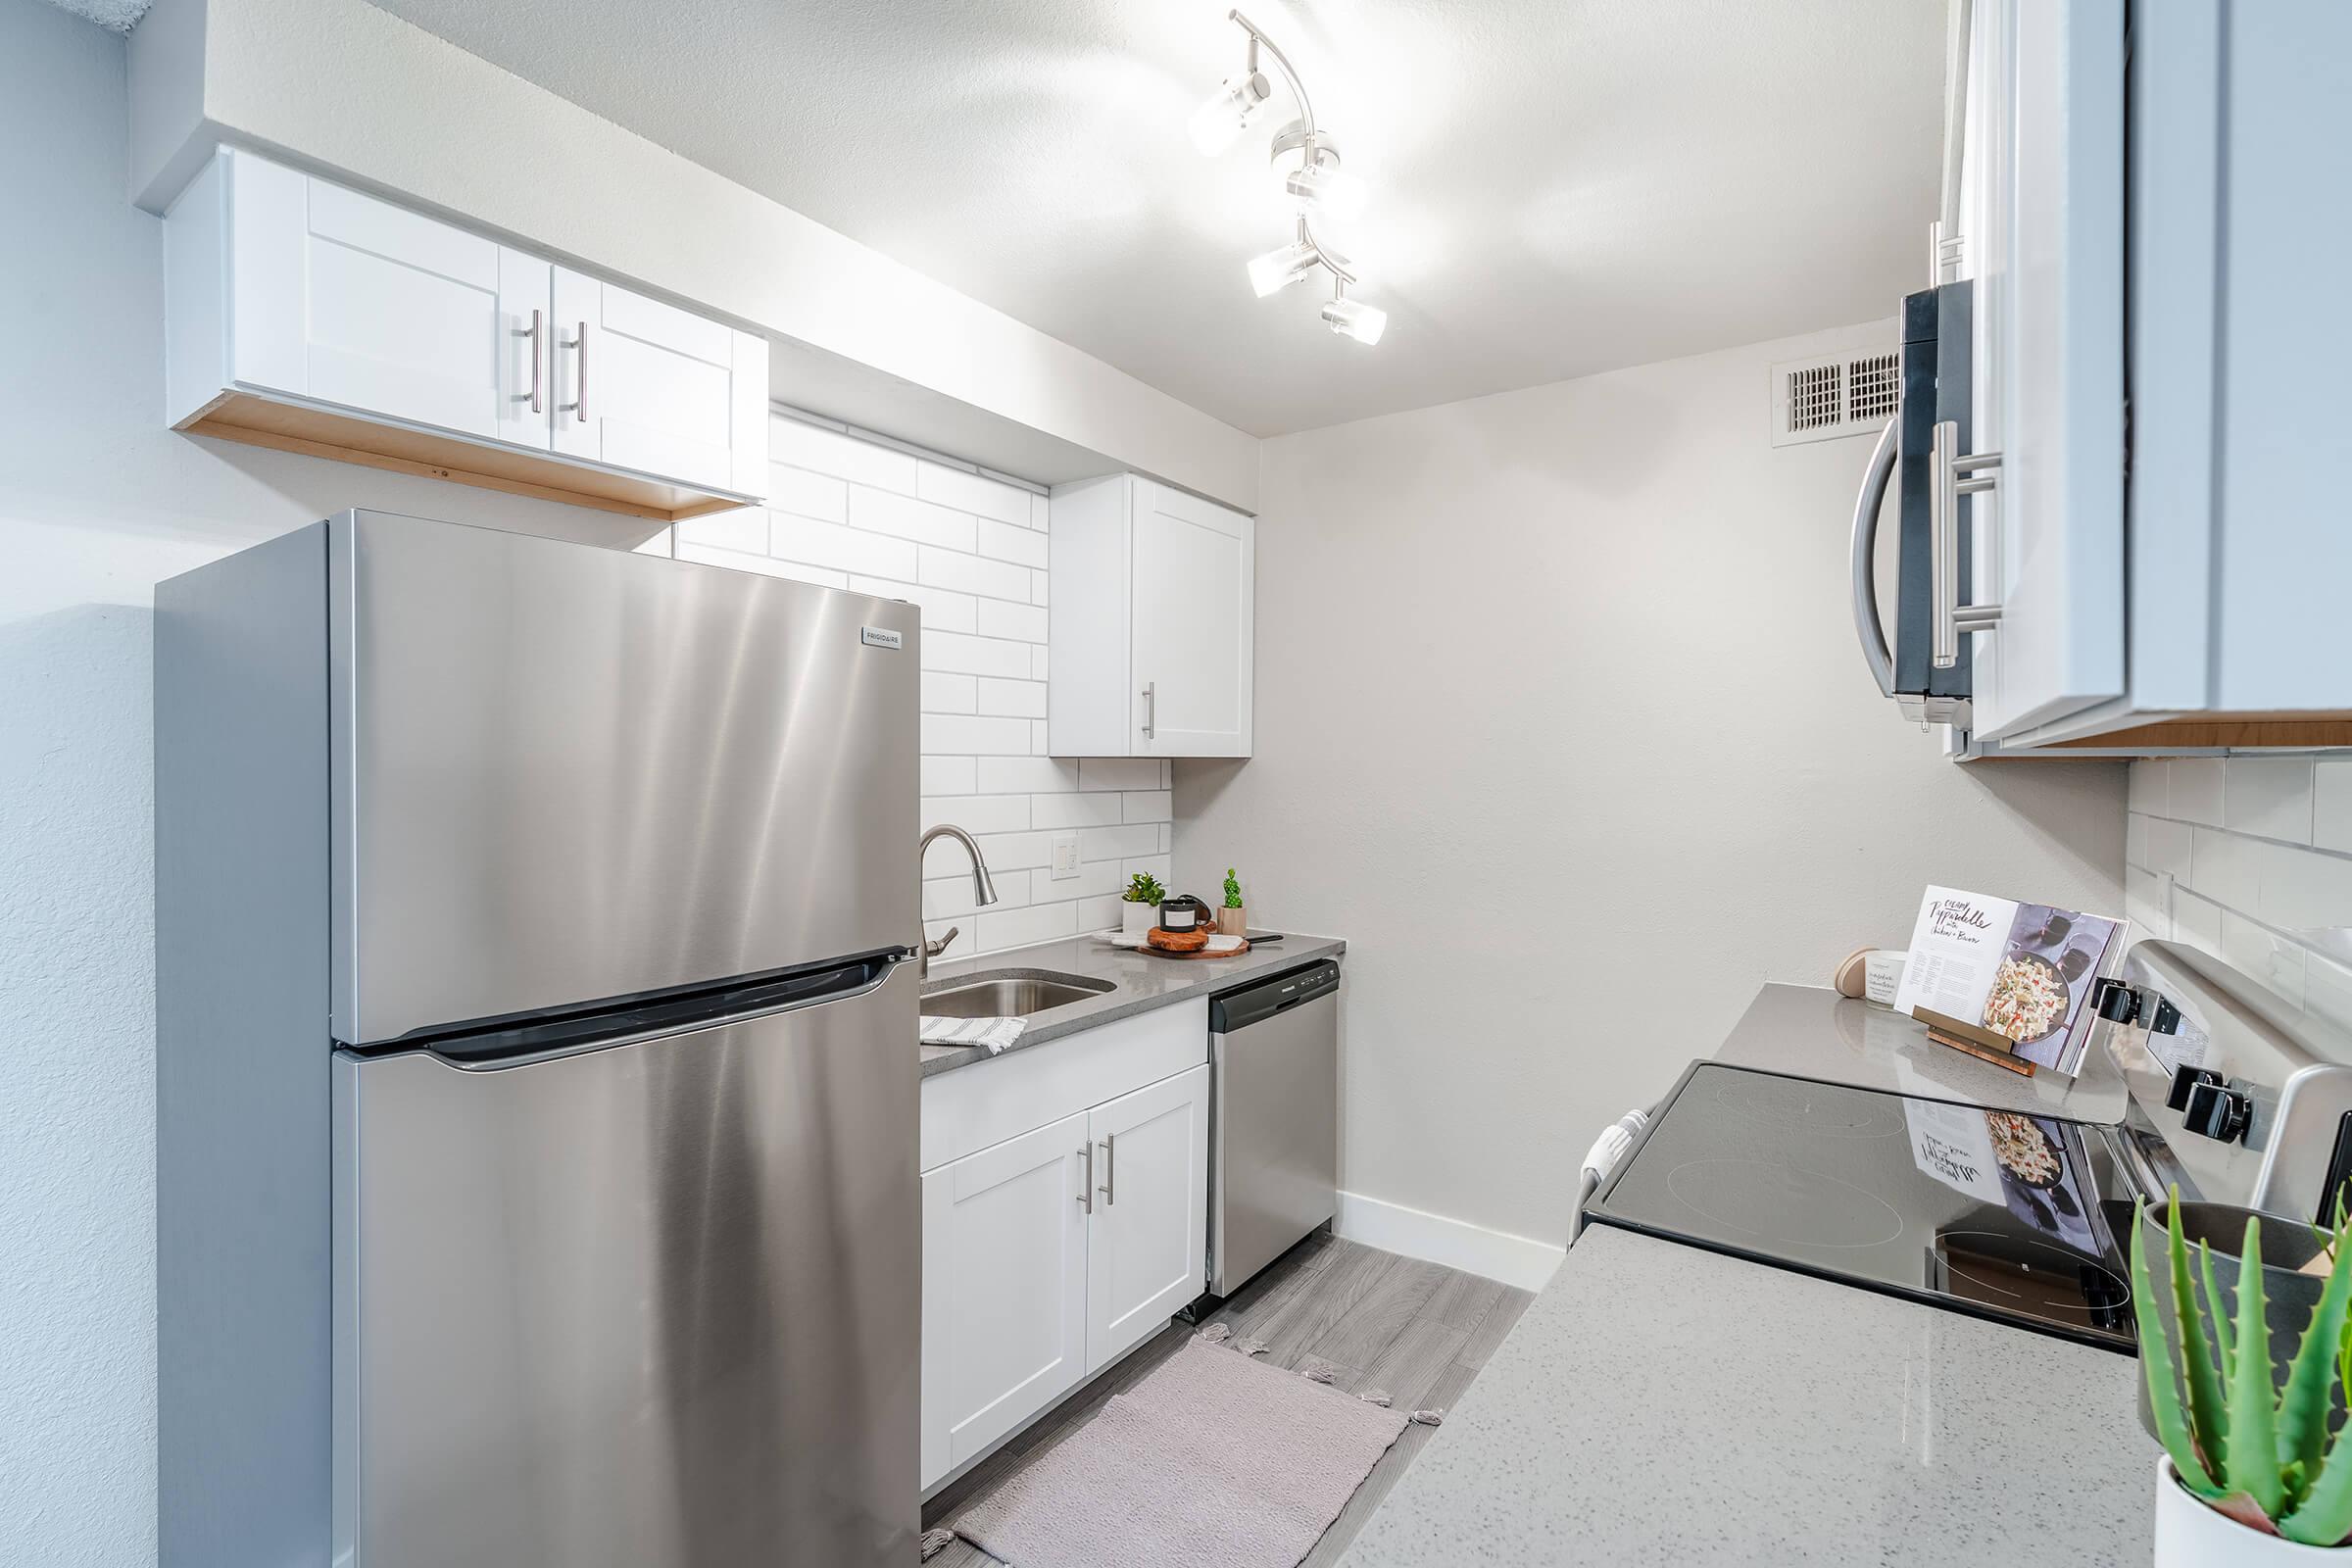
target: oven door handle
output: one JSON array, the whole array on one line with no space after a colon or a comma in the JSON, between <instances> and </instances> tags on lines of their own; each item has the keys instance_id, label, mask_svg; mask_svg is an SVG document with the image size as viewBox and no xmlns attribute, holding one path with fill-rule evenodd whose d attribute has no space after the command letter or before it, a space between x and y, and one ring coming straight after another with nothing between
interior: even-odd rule
<instances>
[{"instance_id":1,"label":"oven door handle","mask_svg":"<svg viewBox=\"0 0 2352 1568\"><path fill-rule=\"evenodd\" d=\"M1894 697L1894 667L1876 598L1875 579L1875 552L1881 507L1895 465L1897 421L1890 418L1874 449L1855 505L1851 547L1852 608L1856 631L1866 661L1883 696Z\"/></svg>"}]
</instances>

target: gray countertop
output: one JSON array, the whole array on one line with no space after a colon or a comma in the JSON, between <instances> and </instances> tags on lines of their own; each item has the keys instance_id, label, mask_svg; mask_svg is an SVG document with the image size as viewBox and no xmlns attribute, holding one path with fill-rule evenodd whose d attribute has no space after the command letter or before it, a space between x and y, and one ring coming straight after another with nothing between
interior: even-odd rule
<instances>
[{"instance_id":1,"label":"gray countertop","mask_svg":"<svg viewBox=\"0 0 2352 1568\"><path fill-rule=\"evenodd\" d=\"M1143 1011L1228 989L1237 982L1272 974L1346 952L1344 940L1287 932L1283 942L1257 945L1234 958L1173 959L1114 947L1099 936L1087 935L952 961L934 961L925 990L942 989L977 973L1004 971L1047 971L1110 981L1114 990L1039 1014L1004 1055ZM925 1077L995 1058L979 1046L922 1046L921 1073Z\"/></svg>"},{"instance_id":2,"label":"gray countertop","mask_svg":"<svg viewBox=\"0 0 2352 1568\"><path fill-rule=\"evenodd\" d=\"M1899 1562L1919 1568L2147 1563L2157 1448L2133 1419L2136 1362L2122 1355L1605 1226L1586 1233L1342 1560L1343 1568L1424 1568L1472 1563L1739 1564Z\"/></svg>"},{"instance_id":3,"label":"gray countertop","mask_svg":"<svg viewBox=\"0 0 2352 1568\"><path fill-rule=\"evenodd\" d=\"M1598 1225L1588 1230L1343 1559L1341 1568L1426 1568L1470 1563L1751 1564L1894 1562L1924 1566L2144 1564L2150 1558L2155 1447L2134 1419L2137 1361L2115 1353L1680 1244ZM1766 986L1714 1059L1868 1088L2101 1122L2120 1119L2125 1093L2095 1050L2083 1079L2023 1078L1930 1042L1914 1020L1823 989Z\"/></svg>"},{"instance_id":4,"label":"gray countertop","mask_svg":"<svg viewBox=\"0 0 2352 1568\"><path fill-rule=\"evenodd\" d=\"M1842 997L1828 988L1766 984L1711 1059L1716 1061L1877 1090L2103 1124L2119 1123L2125 1113L2128 1091L2095 1042L2080 1078L2069 1079L2045 1070L2029 1078L1928 1040L1924 1024L1883 1006Z\"/></svg>"}]
</instances>

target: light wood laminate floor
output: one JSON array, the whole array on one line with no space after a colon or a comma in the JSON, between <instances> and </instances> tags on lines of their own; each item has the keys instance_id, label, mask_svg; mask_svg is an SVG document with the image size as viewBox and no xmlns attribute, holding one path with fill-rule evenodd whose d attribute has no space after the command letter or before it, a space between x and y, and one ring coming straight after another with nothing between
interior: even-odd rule
<instances>
[{"instance_id":1,"label":"light wood laminate floor","mask_svg":"<svg viewBox=\"0 0 2352 1568\"><path fill-rule=\"evenodd\" d=\"M1351 1395L1383 1389L1397 1411L1451 1407L1532 1298L1529 1292L1319 1234L1309 1238L1252 1281L1199 1327L1177 1324L1087 1387L944 1491L924 1510L925 1527L949 1526L964 1508L1079 1429L1114 1395L1146 1375L1207 1323L1228 1323L1235 1339L1256 1338L1270 1347L1260 1360L1294 1372L1318 1359L1333 1365L1335 1386ZM1304 1568L1323 1568L1337 1560L1368 1515L1438 1429L1416 1424L1383 1456L1306 1560ZM998 1560L959 1539L929 1560L928 1568L991 1568Z\"/></svg>"}]
</instances>

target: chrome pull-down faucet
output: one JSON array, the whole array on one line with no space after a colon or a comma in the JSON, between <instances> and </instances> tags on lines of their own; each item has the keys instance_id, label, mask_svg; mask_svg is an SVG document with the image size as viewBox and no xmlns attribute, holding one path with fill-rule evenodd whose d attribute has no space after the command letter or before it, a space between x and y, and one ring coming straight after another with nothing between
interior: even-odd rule
<instances>
[{"instance_id":1,"label":"chrome pull-down faucet","mask_svg":"<svg viewBox=\"0 0 2352 1568\"><path fill-rule=\"evenodd\" d=\"M998 903L998 896L981 851L972 835L960 827L951 824L939 824L925 831L918 844L918 884L922 861L930 845L942 836L953 838L964 848L971 861L976 903L983 907ZM919 942L919 977L927 977L930 960L946 951L959 933L959 927L951 926L937 941L924 939Z\"/></svg>"}]
</instances>

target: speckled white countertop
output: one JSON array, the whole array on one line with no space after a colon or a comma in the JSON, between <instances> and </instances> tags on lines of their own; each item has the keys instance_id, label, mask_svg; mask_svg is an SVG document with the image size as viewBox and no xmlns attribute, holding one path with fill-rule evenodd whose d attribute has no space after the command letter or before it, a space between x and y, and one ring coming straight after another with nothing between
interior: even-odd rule
<instances>
[{"instance_id":1,"label":"speckled white countertop","mask_svg":"<svg viewBox=\"0 0 2352 1568\"><path fill-rule=\"evenodd\" d=\"M1429 1568L1464 1564L1740 1565L1898 1563L1920 1568L2083 1568L2149 1561L2155 1448L2134 1420L2135 1361L2114 1353L1612 1228L1590 1228L1343 1558L1341 1568Z\"/></svg>"},{"instance_id":2,"label":"speckled white countertop","mask_svg":"<svg viewBox=\"0 0 2352 1568\"><path fill-rule=\"evenodd\" d=\"M2150 1560L2155 1446L2135 1421L2136 1361L2113 1352L1619 1229L1591 1227L1342 1559L1342 1568L1447 1568L1459 1564L1734 1565L1896 1563L1926 1568L2081 1568ZM1866 1088L2107 1123L2121 1117L2125 1092L2096 1050L2082 1079L2023 1078L1932 1043L1914 1020L1818 988L1766 986L1714 1059Z\"/></svg>"}]
</instances>

